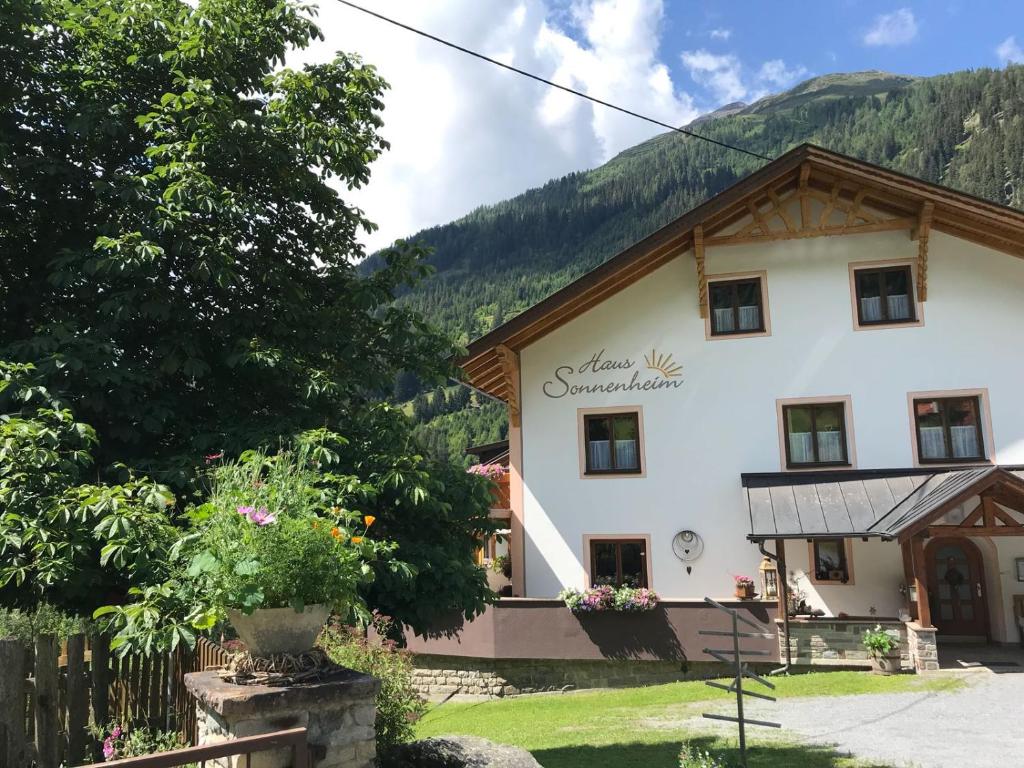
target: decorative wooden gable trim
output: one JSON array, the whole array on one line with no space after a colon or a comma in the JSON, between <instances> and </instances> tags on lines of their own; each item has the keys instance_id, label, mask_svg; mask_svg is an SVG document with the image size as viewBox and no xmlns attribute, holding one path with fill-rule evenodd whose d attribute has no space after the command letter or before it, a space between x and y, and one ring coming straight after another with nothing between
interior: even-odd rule
<instances>
[{"instance_id":1,"label":"decorative wooden gable trim","mask_svg":"<svg viewBox=\"0 0 1024 768\"><path fill-rule=\"evenodd\" d=\"M927 298L928 245L934 208L934 203L927 201L922 204L916 228L912 232L912 239L916 238L918 242L917 271L917 288L918 300L924 302Z\"/></svg>"},{"instance_id":2,"label":"decorative wooden gable trim","mask_svg":"<svg viewBox=\"0 0 1024 768\"><path fill-rule=\"evenodd\" d=\"M798 180L786 178L747 198L739 224L728 222L715 228L705 227L710 234L704 241L705 246L741 245L813 237L901 230L911 231L919 228L920 218L885 211L889 206L873 199L869 188L841 179L814 179L809 165L801 166Z\"/></svg>"},{"instance_id":3,"label":"decorative wooden gable trim","mask_svg":"<svg viewBox=\"0 0 1024 768\"><path fill-rule=\"evenodd\" d=\"M702 225L697 224L694 229L693 238L698 284L698 297L700 318L707 318L709 314L709 292L706 271L705 254Z\"/></svg>"},{"instance_id":4,"label":"decorative wooden gable trim","mask_svg":"<svg viewBox=\"0 0 1024 768\"><path fill-rule=\"evenodd\" d=\"M968 487L912 526L901 532L898 538L902 543L918 535L950 537L961 536L1024 536L1024 526L1018 516L1024 518L1024 480L1004 470L999 469L982 482ZM947 513L976 497L979 503L958 524L942 523Z\"/></svg>"}]
</instances>

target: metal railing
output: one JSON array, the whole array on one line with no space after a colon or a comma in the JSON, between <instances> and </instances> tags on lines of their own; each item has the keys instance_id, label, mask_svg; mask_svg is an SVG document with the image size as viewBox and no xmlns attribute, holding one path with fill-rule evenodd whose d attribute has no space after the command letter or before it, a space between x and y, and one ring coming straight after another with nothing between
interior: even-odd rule
<instances>
[{"instance_id":1,"label":"metal railing","mask_svg":"<svg viewBox=\"0 0 1024 768\"><path fill-rule=\"evenodd\" d=\"M205 768L207 762L228 757L245 757L244 768L249 768L252 754L273 749L291 748L293 752L292 768L310 768L310 759L306 728L298 728L226 741L210 745L191 747L143 756L127 758L82 767L84 768L174 768L195 764ZM236 761L235 765L242 766L241 761Z\"/></svg>"}]
</instances>

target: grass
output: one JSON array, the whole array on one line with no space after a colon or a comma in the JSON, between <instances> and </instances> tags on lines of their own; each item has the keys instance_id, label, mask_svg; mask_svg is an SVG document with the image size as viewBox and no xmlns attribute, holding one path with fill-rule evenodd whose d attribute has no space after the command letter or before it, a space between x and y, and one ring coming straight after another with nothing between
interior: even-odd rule
<instances>
[{"instance_id":1,"label":"grass","mask_svg":"<svg viewBox=\"0 0 1024 768\"><path fill-rule=\"evenodd\" d=\"M701 703L727 704L728 696L699 682L684 682L650 687L513 698L470 703L452 702L432 708L417 724L417 738L449 734L475 735L528 749L545 768L675 768L680 747L684 740L735 760L735 741L712 734L692 719L700 717ZM878 676L857 672L812 673L775 679L779 698L936 690L950 690L962 684L960 680L942 677ZM775 732L766 738L764 729L750 728L750 740L756 745L749 753L750 768L785 766L795 768L860 768L863 764L837 755L830 749L787 742Z\"/></svg>"}]
</instances>

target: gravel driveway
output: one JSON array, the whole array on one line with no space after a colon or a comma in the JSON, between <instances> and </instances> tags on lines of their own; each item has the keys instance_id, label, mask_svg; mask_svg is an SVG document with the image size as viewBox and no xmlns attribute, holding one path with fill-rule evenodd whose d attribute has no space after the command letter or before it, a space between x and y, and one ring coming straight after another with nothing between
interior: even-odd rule
<instances>
[{"instance_id":1,"label":"gravel driveway","mask_svg":"<svg viewBox=\"0 0 1024 768\"><path fill-rule=\"evenodd\" d=\"M966 686L954 692L928 692L847 696L831 698L791 699L774 703L756 702L748 706L749 716L783 723L781 738L791 734L808 742L833 746L860 759L901 767L930 768L999 768L1024 765L1024 673L995 674L980 672L965 674ZM766 729L750 728L761 735Z\"/></svg>"}]
</instances>

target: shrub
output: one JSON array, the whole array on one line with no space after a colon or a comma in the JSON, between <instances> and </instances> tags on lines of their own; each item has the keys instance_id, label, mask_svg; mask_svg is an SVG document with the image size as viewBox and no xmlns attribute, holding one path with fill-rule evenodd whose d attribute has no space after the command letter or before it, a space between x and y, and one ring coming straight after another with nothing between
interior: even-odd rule
<instances>
[{"instance_id":1,"label":"shrub","mask_svg":"<svg viewBox=\"0 0 1024 768\"><path fill-rule=\"evenodd\" d=\"M87 620L61 611L48 604L43 603L38 606L34 612L24 611L16 609L0 609L0 638L17 638L27 645L31 645L37 635L52 634L64 641L71 635L88 631L89 625Z\"/></svg>"},{"instance_id":2,"label":"shrub","mask_svg":"<svg viewBox=\"0 0 1024 768\"><path fill-rule=\"evenodd\" d=\"M411 654L398 648L395 642L388 638L393 629L392 620L375 613L373 625L381 641L369 640L351 628L334 623L321 635L320 645L335 663L374 676L381 680L381 689L376 698L376 742L379 750L397 744L411 741L413 737L413 723L425 712L426 704L413 689L412 678L413 668Z\"/></svg>"},{"instance_id":3,"label":"shrub","mask_svg":"<svg viewBox=\"0 0 1024 768\"><path fill-rule=\"evenodd\" d=\"M90 731L96 739L102 741L104 759L108 762L125 758L143 756L183 748L189 746L178 733L128 725L112 722L101 727L91 726Z\"/></svg>"},{"instance_id":4,"label":"shrub","mask_svg":"<svg viewBox=\"0 0 1024 768\"><path fill-rule=\"evenodd\" d=\"M863 633L862 642L865 647L873 657L877 658L881 656L886 656L898 647L898 641L887 631L882 628L880 624L873 630L867 630Z\"/></svg>"},{"instance_id":5,"label":"shrub","mask_svg":"<svg viewBox=\"0 0 1024 768\"><path fill-rule=\"evenodd\" d=\"M679 755L679 768L729 768L729 764L722 759L713 755L709 752L698 748L689 744L684 744Z\"/></svg>"}]
</instances>

